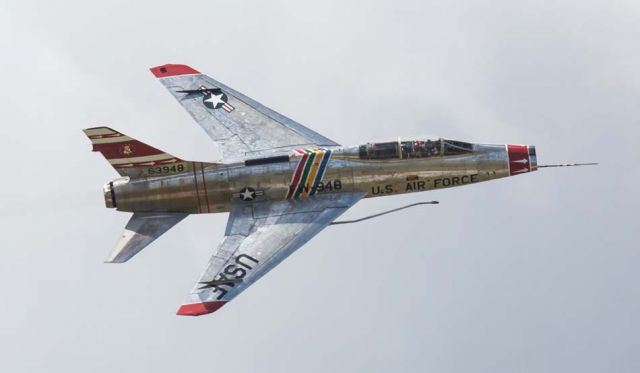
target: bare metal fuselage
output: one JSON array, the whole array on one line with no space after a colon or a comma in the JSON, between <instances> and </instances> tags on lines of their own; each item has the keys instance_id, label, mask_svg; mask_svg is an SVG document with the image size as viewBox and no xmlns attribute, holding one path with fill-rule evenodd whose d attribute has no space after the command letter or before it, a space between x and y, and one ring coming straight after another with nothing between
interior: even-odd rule
<instances>
[{"instance_id":1,"label":"bare metal fuselage","mask_svg":"<svg viewBox=\"0 0 640 373\"><path fill-rule=\"evenodd\" d=\"M420 204L437 202L419 202L354 220L335 220L363 198L418 192L466 185L531 172L539 168L576 165L537 165L535 147L527 145L486 145L439 138L398 139L384 142L369 142L355 147L346 147L284 116L214 79L186 65L168 64L151 68L152 73L216 144L223 163L194 162L183 159L108 127L102 126L83 129L94 151L100 153L121 177L104 185L104 198L106 207L132 213L112 253L105 259L106 263L125 263L190 214L229 212L224 238L220 241L203 273L178 310L177 315L197 316L214 312L245 290L329 225L358 222Z\"/></svg>"},{"instance_id":2,"label":"bare metal fuselage","mask_svg":"<svg viewBox=\"0 0 640 373\"><path fill-rule=\"evenodd\" d=\"M168 175L134 179L118 179L105 185L104 195L107 207L115 207L118 211L154 212L215 213L229 211L233 202L271 200L283 200L290 196L296 171L302 161L297 157L285 158L281 156L259 162L249 162L233 164L211 164L192 162L191 170ZM401 153L396 157L378 159L363 157L362 147L344 147L333 149L320 183L316 185L315 194L350 192L366 192L366 198L461 186L536 170L537 166L534 146L526 146L526 155L515 161L508 145L491 145L469 144L473 147L467 152L460 154L403 158ZM290 198L302 199L309 198L302 189L302 196ZM514 166L524 166L523 170L514 170ZM297 187L304 189L304 185Z\"/></svg>"}]
</instances>

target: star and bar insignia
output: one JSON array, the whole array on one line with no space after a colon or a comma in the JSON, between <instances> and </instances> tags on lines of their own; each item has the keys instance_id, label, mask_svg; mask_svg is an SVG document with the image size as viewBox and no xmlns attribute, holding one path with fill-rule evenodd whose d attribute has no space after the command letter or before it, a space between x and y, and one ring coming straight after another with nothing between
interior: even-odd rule
<instances>
[{"instance_id":1,"label":"star and bar insignia","mask_svg":"<svg viewBox=\"0 0 640 373\"><path fill-rule=\"evenodd\" d=\"M228 96L219 88L208 88L204 86L200 86L198 89L184 90L178 90L177 92L181 93L192 94L199 94L199 93L203 95L203 103L207 108L215 110L216 109L222 108L229 113L236 109L228 103Z\"/></svg>"},{"instance_id":2,"label":"star and bar insignia","mask_svg":"<svg viewBox=\"0 0 640 373\"><path fill-rule=\"evenodd\" d=\"M228 103L228 96L224 92L220 91L216 93L212 92L206 92L203 98L203 102L206 107L210 109L216 109L223 108L225 111L230 112L236 109Z\"/></svg>"},{"instance_id":3,"label":"star and bar insignia","mask_svg":"<svg viewBox=\"0 0 640 373\"><path fill-rule=\"evenodd\" d=\"M257 196L261 196L265 193L264 192L263 190L255 190L254 188L248 187L244 187L244 188L239 191L241 192L235 193L232 196L235 198L239 198L244 201L253 201Z\"/></svg>"}]
</instances>

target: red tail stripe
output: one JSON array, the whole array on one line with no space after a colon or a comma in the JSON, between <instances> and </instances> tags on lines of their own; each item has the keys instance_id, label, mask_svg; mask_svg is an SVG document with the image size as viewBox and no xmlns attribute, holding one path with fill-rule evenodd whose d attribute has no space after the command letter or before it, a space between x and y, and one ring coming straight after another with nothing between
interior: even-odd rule
<instances>
[{"instance_id":1,"label":"red tail stripe","mask_svg":"<svg viewBox=\"0 0 640 373\"><path fill-rule=\"evenodd\" d=\"M98 151L102 153L105 158L110 159L128 158L148 156L164 154L164 152L136 140L132 140L110 143L93 144L93 151Z\"/></svg>"}]
</instances>

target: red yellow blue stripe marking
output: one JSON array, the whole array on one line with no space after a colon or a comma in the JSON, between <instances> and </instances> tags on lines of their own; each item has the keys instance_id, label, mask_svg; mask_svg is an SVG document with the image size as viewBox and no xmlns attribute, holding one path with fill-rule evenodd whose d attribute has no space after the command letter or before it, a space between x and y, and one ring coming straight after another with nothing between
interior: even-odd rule
<instances>
[{"instance_id":1,"label":"red yellow blue stripe marking","mask_svg":"<svg viewBox=\"0 0 640 373\"><path fill-rule=\"evenodd\" d=\"M332 150L326 150L324 155L321 160L320 167L313 184L313 187L310 193L313 195L316 193L319 184L322 180L329 160L331 156Z\"/></svg>"},{"instance_id":2,"label":"red yellow blue stripe marking","mask_svg":"<svg viewBox=\"0 0 640 373\"><path fill-rule=\"evenodd\" d=\"M306 198L315 194L325 172L332 152L331 150L323 149L304 149L295 151L301 156L291 181L286 199L299 199Z\"/></svg>"},{"instance_id":3,"label":"red yellow blue stripe marking","mask_svg":"<svg viewBox=\"0 0 640 373\"><path fill-rule=\"evenodd\" d=\"M300 181L301 176L308 157L308 152L301 150L296 150L296 152L302 156L297 166L292 179L286 199L291 199L295 192Z\"/></svg>"}]
</instances>

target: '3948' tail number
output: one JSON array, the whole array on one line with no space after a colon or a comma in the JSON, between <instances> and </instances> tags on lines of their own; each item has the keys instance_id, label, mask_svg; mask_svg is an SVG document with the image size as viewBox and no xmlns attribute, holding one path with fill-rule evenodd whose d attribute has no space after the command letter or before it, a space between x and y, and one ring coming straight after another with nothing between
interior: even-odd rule
<instances>
[{"instance_id":1,"label":"'3948' tail number","mask_svg":"<svg viewBox=\"0 0 640 373\"><path fill-rule=\"evenodd\" d=\"M181 172L185 170L184 165L182 164L177 164L179 165L165 166L151 167L147 169L147 173L150 175L159 174L165 174L170 173Z\"/></svg>"}]
</instances>

